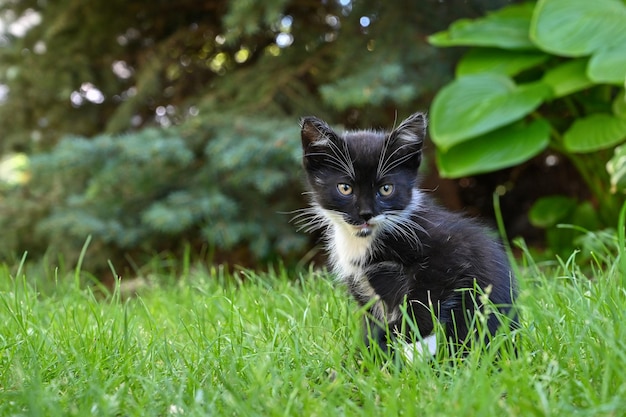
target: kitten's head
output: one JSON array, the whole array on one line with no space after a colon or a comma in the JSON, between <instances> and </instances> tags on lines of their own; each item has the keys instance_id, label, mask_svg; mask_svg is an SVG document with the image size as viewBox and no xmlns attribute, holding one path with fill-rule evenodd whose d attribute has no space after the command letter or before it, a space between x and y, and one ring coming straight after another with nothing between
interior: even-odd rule
<instances>
[{"instance_id":1,"label":"kitten's head","mask_svg":"<svg viewBox=\"0 0 626 417\"><path fill-rule=\"evenodd\" d=\"M369 131L347 132L341 135L337 134L323 121L314 117L303 118L301 134L303 153L303 164L315 204L322 208L329 220L349 228L355 235L365 237L369 236L390 217L396 216L409 208L414 200L417 173L421 160L422 147L426 126L426 120L424 114L416 113L405 120L396 129L389 133Z\"/></svg>"}]
</instances>

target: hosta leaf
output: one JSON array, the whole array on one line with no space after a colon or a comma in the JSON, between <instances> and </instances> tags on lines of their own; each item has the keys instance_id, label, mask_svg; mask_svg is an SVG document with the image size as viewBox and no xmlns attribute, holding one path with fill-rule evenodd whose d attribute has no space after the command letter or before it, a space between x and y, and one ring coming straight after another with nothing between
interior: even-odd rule
<instances>
[{"instance_id":1,"label":"hosta leaf","mask_svg":"<svg viewBox=\"0 0 626 417\"><path fill-rule=\"evenodd\" d=\"M626 43L626 4L620 0L539 0L534 12L530 29L530 37L539 48L554 54L573 57L589 55L598 50L608 45L618 45Z\"/></svg>"},{"instance_id":2,"label":"hosta leaf","mask_svg":"<svg viewBox=\"0 0 626 417\"><path fill-rule=\"evenodd\" d=\"M612 104L612 110L614 115L622 119L626 119L626 94L625 90L621 90L621 92L617 95Z\"/></svg>"},{"instance_id":3,"label":"hosta leaf","mask_svg":"<svg viewBox=\"0 0 626 417\"><path fill-rule=\"evenodd\" d=\"M586 88L594 84L588 77L586 73L588 59L576 59L564 63L547 71L542 80L545 84L549 85L552 89L555 97L561 97Z\"/></svg>"},{"instance_id":4,"label":"hosta leaf","mask_svg":"<svg viewBox=\"0 0 626 417\"><path fill-rule=\"evenodd\" d=\"M597 150L609 148L626 140L626 119L622 119L610 114L594 114L581 119L577 119L565 133L563 139L565 147L568 151L579 153L592 152Z\"/></svg>"},{"instance_id":5,"label":"hosta leaf","mask_svg":"<svg viewBox=\"0 0 626 417\"><path fill-rule=\"evenodd\" d=\"M536 49L528 35L534 4L522 4L509 6L477 20L463 19L453 23L446 31L436 33L428 38L429 42L437 47L460 46L477 46L496 47L506 49Z\"/></svg>"},{"instance_id":6,"label":"hosta leaf","mask_svg":"<svg viewBox=\"0 0 626 417\"><path fill-rule=\"evenodd\" d=\"M522 71L533 67L546 61L549 56L543 53L537 52L531 52L515 51L491 48L475 48L466 53L457 65L456 72L457 77L465 75L486 72L492 72L512 76L516 75Z\"/></svg>"},{"instance_id":7,"label":"hosta leaf","mask_svg":"<svg viewBox=\"0 0 626 417\"><path fill-rule=\"evenodd\" d=\"M626 43L601 49L592 56L587 71L590 79L598 83L609 83L623 85L626 81ZM626 31L626 21L625 23L624 31Z\"/></svg>"},{"instance_id":8,"label":"hosta leaf","mask_svg":"<svg viewBox=\"0 0 626 417\"><path fill-rule=\"evenodd\" d=\"M445 177L455 178L487 172L514 166L531 158L545 149L549 143L550 125L544 120L538 120L528 124L521 122L507 126L490 133L459 144L446 151L437 153L437 160L440 174Z\"/></svg>"},{"instance_id":9,"label":"hosta leaf","mask_svg":"<svg viewBox=\"0 0 626 417\"><path fill-rule=\"evenodd\" d=\"M543 197L539 199L534 203L529 212L529 219L532 225L543 228L554 226L574 212L577 204L575 200L569 197L558 195L553 195L551 196Z\"/></svg>"},{"instance_id":10,"label":"hosta leaf","mask_svg":"<svg viewBox=\"0 0 626 417\"><path fill-rule=\"evenodd\" d=\"M539 106L545 97L550 94L550 89L542 83L536 83L518 86L509 78L502 75L488 73L464 76L457 79L443 88L434 99L431 109L431 120L430 131L432 139L439 148L445 151L451 147L466 140L506 125L525 116Z\"/></svg>"}]
</instances>

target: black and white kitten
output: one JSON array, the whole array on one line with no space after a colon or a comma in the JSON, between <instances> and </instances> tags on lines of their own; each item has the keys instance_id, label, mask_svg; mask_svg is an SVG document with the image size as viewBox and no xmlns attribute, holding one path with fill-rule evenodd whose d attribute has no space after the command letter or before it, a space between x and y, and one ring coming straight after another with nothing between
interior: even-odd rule
<instances>
[{"instance_id":1,"label":"black and white kitten","mask_svg":"<svg viewBox=\"0 0 626 417\"><path fill-rule=\"evenodd\" d=\"M427 343L417 348L435 353L434 318L442 325L448 340L461 345L473 337L472 321L476 312L481 310L485 295L502 313L509 313L515 294L515 283L507 257L502 247L483 226L473 220L441 208L417 188L418 174L427 122L423 114L416 113L404 121L393 132L357 131L337 134L322 120L312 117L301 119L301 134L304 165L312 199L310 208L303 210L300 216L301 227L309 231L322 227L332 269L347 286L353 297L363 306L370 305L366 325L366 344L376 343L387 353L397 337L405 341L421 339ZM492 314L486 315L488 332L493 335L502 321ZM414 321L414 327L402 322L409 316ZM419 329L419 338L409 332L412 327Z\"/></svg>"}]
</instances>

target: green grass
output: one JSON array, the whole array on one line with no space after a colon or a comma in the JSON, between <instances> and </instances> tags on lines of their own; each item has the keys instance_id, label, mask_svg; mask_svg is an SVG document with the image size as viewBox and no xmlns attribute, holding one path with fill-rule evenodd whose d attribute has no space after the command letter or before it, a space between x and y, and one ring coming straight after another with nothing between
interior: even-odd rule
<instances>
[{"instance_id":1,"label":"green grass","mask_svg":"<svg viewBox=\"0 0 626 417\"><path fill-rule=\"evenodd\" d=\"M379 368L361 348L359 311L343 290L324 274L308 273L297 277L281 270L264 274L227 274L223 270L187 267L180 278L157 273L136 297L123 298L118 289L107 295L78 285L76 279L50 284L6 267L0 268L0 416L312 416L472 416L533 415L576 416L626 416L626 296L617 265L595 266L591 280L571 260L541 270L531 263L522 267L520 306L522 317L517 358L505 352L496 364L490 362L494 352L473 353L459 362L419 362L401 368Z\"/></svg>"}]
</instances>

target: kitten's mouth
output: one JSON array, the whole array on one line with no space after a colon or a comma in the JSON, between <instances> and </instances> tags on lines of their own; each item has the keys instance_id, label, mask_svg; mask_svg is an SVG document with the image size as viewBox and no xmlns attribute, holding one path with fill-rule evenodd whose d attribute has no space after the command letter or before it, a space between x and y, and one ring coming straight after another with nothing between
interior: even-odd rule
<instances>
[{"instance_id":1,"label":"kitten's mouth","mask_svg":"<svg viewBox=\"0 0 626 417\"><path fill-rule=\"evenodd\" d=\"M371 235L372 233L372 227L373 226L368 223L363 223L363 224L356 226L356 231L355 235L358 237L367 237Z\"/></svg>"}]
</instances>

